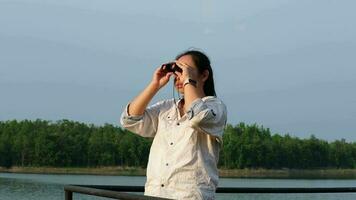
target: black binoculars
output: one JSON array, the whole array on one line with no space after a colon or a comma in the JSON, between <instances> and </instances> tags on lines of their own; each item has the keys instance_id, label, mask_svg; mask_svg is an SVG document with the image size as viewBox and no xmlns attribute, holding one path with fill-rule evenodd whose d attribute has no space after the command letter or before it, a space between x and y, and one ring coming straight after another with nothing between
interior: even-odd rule
<instances>
[{"instance_id":1,"label":"black binoculars","mask_svg":"<svg viewBox=\"0 0 356 200\"><path fill-rule=\"evenodd\" d=\"M183 70L174 62L170 62L170 63L163 64L161 68L164 70L162 71L166 73L170 72L174 72L173 73L177 71L181 73L182 73Z\"/></svg>"}]
</instances>

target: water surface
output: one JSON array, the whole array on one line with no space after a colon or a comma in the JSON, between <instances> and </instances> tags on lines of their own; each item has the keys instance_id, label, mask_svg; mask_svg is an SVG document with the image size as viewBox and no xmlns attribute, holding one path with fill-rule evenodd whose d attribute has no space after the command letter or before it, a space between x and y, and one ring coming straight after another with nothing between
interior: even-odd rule
<instances>
[{"instance_id":1,"label":"water surface","mask_svg":"<svg viewBox=\"0 0 356 200\"><path fill-rule=\"evenodd\" d=\"M0 173L0 200L45 200L49 199L58 200L64 200L64 185L71 184L116 185L126 185L143 186L145 181L145 177L139 176L111 176L89 175L56 175L34 174ZM324 180L288 179L254 179L220 178L220 186L225 187L356 187L356 180L340 180L330 179ZM294 200L304 199L321 200L332 200L336 199L345 200L356 200L356 193L328 193L326 194L217 194L217 199L222 200L234 199L239 200L279 200L283 199ZM99 199L106 200L109 198L103 198L86 195L76 194L75 192L73 199L76 200L88 200Z\"/></svg>"}]
</instances>

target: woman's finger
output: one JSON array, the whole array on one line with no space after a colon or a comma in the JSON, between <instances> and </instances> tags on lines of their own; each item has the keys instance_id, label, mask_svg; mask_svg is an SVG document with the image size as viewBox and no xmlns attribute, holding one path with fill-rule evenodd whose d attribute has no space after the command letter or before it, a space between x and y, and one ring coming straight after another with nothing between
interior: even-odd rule
<instances>
[{"instance_id":1,"label":"woman's finger","mask_svg":"<svg viewBox=\"0 0 356 200\"><path fill-rule=\"evenodd\" d=\"M162 66L159 67L154 71L158 73L161 72L162 72Z\"/></svg>"},{"instance_id":2,"label":"woman's finger","mask_svg":"<svg viewBox=\"0 0 356 200\"><path fill-rule=\"evenodd\" d=\"M174 74L176 77L180 77L182 74L182 72L176 71L175 70Z\"/></svg>"}]
</instances>

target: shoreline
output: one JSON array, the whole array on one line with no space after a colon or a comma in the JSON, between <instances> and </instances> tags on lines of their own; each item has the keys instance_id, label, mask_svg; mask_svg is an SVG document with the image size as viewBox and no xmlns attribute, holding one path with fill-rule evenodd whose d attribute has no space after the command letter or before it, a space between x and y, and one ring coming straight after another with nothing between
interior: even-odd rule
<instances>
[{"instance_id":1,"label":"shoreline","mask_svg":"<svg viewBox=\"0 0 356 200\"><path fill-rule=\"evenodd\" d=\"M288 169L219 169L219 178L261 178L284 179L356 179L356 169ZM88 167L13 167L8 169L0 167L0 173L13 173L36 174L50 174L73 175L96 175L119 176L146 176L146 169L138 167L92 167L86 168Z\"/></svg>"}]
</instances>

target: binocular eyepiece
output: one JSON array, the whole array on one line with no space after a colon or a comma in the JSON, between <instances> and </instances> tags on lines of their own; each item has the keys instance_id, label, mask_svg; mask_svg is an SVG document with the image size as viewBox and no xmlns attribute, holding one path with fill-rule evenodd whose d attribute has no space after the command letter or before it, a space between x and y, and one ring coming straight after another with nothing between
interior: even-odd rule
<instances>
[{"instance_id":1,"label":"binocular eyepiece","mask_svg":"<svg viewBox=\"0 0 356 200\"><path fill-rule=\"evenodd\" d=\"M175 73L177 71L181 73L182 73L183 70L174 62L170 62L170 63L163 64L161 68L162 68L163 72L168 73L168 72L172 72Z\"/></svg>"}]
</instances>

